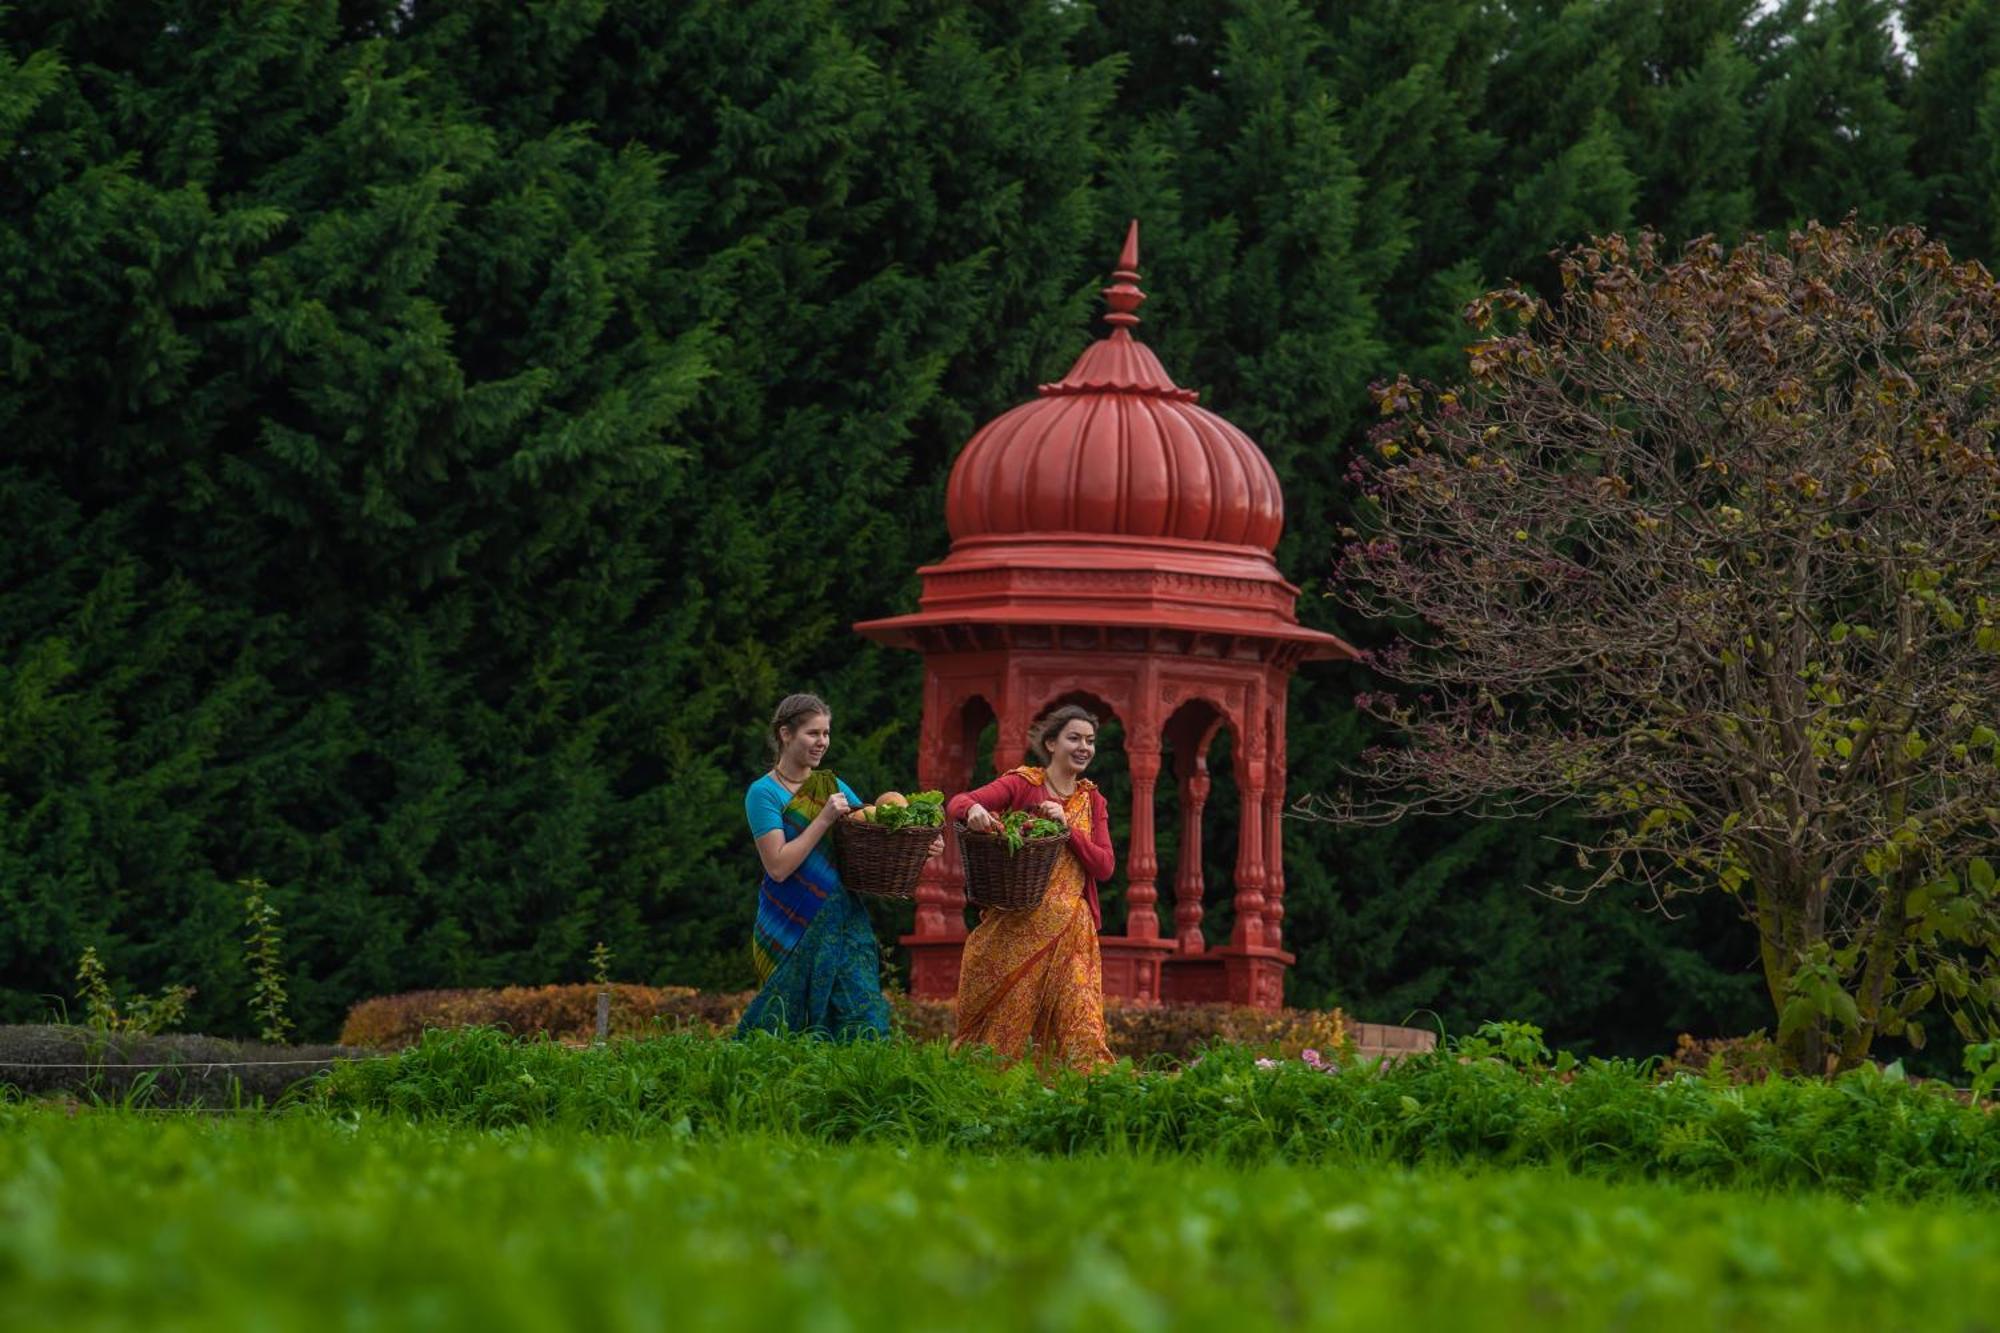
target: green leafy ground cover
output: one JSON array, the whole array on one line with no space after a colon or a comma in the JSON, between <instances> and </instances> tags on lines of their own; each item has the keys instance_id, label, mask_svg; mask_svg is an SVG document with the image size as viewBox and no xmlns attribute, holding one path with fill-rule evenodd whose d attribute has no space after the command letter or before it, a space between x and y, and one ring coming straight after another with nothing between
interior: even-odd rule
<instances>
[{"instance_id":1,"label":"green leafy ground cover","mask_svg":"<svg viewBox=\"0 0 2000 1333\"><path fill-rule=\"evenodd\" d=\"M484 1130L379 1117L201 1116L0 1105L0 1328L821 1329L1516 1329L1985 1329L2000 1306L2000 1225L1986 1203L1960 1198L1917 1204L1591 1180L1552 1170L1479 1171L1229 1162L1127 1153L1061 1158L882 1144L829 1146L767 1134L590 1135L551 1127Z\"/></svg>"},{"instance_id":2,"label":"green leafy ground cover","mask_svg":"<svg viewBox=\"0 0 2000 1333\"><path fill-rule=\"evenodd\" d=\"M767 1134L824 1146L857 1144L1057 1155L1196 1155L1245 1165L1271 1162L1500 1167L1544 1166L1624 1180L1654 1179L1692 1185L1914 1197L2000 1193L2000 1118L1936 1085L1916 1086L1868 1067L1834 1081L1778 1080L1739 1087L1696 1076L1659 1081L1647 1066L1625 1061L1543 1064L1538 1041L1465 1040L1438 1056L1326 1073L1295 1059L1261 1065L1254 1051L1218 1046L1189 1068L1042 1082L1026 1067L1005 1071L948 1053L942 1045L892 1042L843 1047L796 1041L719 1042L705 1037L665 1037L581 1051L477 1029L435 1033L399 1057L339 1067L317 1095L323 1109L367 1123L390 1117L474 1129L517 1128L712 1138Z\"/></svg>"}]
</instances>

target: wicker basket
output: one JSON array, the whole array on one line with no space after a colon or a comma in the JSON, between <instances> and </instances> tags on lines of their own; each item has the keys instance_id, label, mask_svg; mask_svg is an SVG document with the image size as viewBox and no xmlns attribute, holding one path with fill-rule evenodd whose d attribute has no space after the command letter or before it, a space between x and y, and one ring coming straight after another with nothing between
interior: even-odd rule
<instances>
[{"instance_id":1,"label":"wicker basket","mask_svg":"<svg viewBox=\"0 0 2000 1333\"><path fill-rule=\"evenodd\" d=\"M960 822L953 825L964 870L966 897L976 905L1004 910L1028 910L1041 904L1058 858L1068 839L1068 830L1059 835L1027 840L1018 852L1010 854L999 834L974 832Z\"/></svg>"},{"instance_id":2,"label":"wicker basket","mask_svg":"<svg viewBox=\"0 0 2000 1333\"><path fill-rule=\"evenodd\" d=\"M892 899L913 899L923 865L929 859L931 842L939 836L941 829L926 827L889 828L845 817L835 825L841 877L847 887L861 894Z\"/></svg>"}]
</instances>

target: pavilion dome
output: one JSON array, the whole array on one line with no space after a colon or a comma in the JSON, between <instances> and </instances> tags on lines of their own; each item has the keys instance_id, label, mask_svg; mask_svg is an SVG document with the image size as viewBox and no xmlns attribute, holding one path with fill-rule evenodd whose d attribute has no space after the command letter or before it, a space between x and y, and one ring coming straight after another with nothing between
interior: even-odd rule
<instances>
[{"instance_id":1,"label":"pavilion dome","mask_svg":"<svg viewBox=\"0 0 2000 1333\"><path fill-rule=\"evenodd\" d=\"M1063 379L1039 387L1037 397L988 422L970 440L952 467L945 514L954 545L1065 534L1209 544L1274 553L1283 528L1283 498L1275 471L1256 443L1229 422L1197 404L1198 393L1176 386L1153 351L1131 336L1145 295L1138 287L1138 231L1133 222L1106 296L1112 333L1088 347Z\"/></svg>"}]
</instances>

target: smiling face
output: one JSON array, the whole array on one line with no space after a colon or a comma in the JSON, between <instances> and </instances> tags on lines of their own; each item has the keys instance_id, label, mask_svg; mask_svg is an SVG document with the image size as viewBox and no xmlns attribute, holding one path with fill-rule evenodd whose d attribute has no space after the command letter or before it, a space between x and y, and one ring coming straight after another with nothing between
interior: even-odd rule
<instances>
[{"instance_id":1,"label":"smiling face","mask_svg":"<svg viewBox=\"0 0 2000 1333\"><path fill-rule=\"evenodd\" d=\"M819 766L830 744L831 730L830 714L814 713L805 716L793 727L780 729L780 737L782 746L781 764L788 771L797 772Z\"/></svg>"},{"instance_id":2,"label":"smiling face","mask_svg":"<svg viewBox=\"0 0 2000 1333\"><path fill-rule=\"evenodd\" d=\"M1066 767L1080 774L1088 766L1095 754L1096 728L1086 720L1073 718L1064 721L1058 730L1044 741L1052 766Z\"/></svg>"}]
</instances>

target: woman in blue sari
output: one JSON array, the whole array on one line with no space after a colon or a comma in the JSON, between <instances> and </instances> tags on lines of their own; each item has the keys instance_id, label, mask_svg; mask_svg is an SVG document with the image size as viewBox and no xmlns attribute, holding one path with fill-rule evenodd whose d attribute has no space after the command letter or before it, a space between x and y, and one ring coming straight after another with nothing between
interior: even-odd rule
<instances>
[{"instance_id":1,"label":"woman in blue sari","mask_svg":"<svg viewBox=\"0 0 2000 1333\"><path fill-rule=\"evenodd\" d=\"M752 939L752 953L761 988L739 1022L738 1036L754 1031L801 1032L844 1040L890 1033L890 1010L881 992L877 943L865 908L841 882L832 854L831 834L834 824L862 802L845 783L819 767L830 742L830 709L814 694L793 694L779 704L770 726L775 762L745 793L746 816L764 869Z\"/></svg>"}]
</instances>

